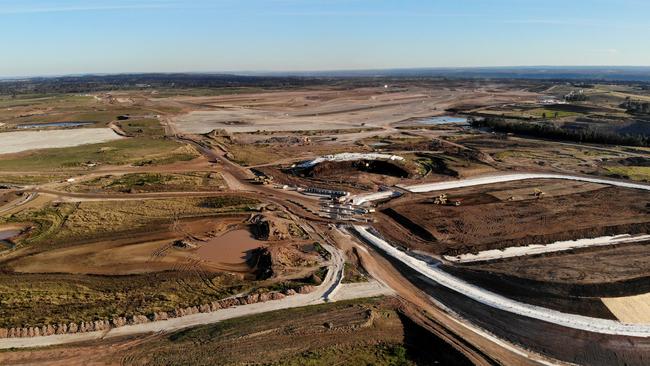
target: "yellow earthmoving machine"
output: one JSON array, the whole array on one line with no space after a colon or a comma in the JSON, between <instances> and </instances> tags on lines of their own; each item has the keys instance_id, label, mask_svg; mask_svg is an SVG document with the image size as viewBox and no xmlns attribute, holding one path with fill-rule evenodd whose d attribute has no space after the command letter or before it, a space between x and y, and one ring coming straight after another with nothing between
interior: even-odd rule
<instances>
[{"instance_id":1,"label":"yellow earthmoving machine","mask_svg":"<svg viewBox=\"0 0 650 366\"><path fill-rule=\"evenodd\" d=\"M447 194L442 194L434 198L433 203L437 205L446 205L448 201L448 199Z\"/></svg>"},{"instance_id":2,"label":"yellow earthmoving machine","mask_svg":"<svg viewBox=\"0 0 650 366\"><path fill-rule=\"evenodd\" d=\"M455 206L459 206L461 205L461 201L457 200L449 200L447 194L441 194L433 199L433 203L436 205Z\"/></svg>"},{"instance_id":3,"label":"yellow earthmoving machine","mask_svg":"<svg viewBox=\"0 0 650 366\"><path fill-rule=\"evenodd\" d=\"M545 193L540 189L536 188L534 191L533 195L536 199L540 199L544 197Z\"/></svg>"}]
</instances>

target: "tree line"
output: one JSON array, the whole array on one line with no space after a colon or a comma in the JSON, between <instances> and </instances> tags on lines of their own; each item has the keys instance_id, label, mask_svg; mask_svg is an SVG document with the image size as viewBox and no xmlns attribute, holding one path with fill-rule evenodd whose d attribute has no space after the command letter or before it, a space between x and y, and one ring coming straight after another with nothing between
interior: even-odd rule
<instances>
[{"instance_id":1,"label":"tree line","mask_svg":"<svg viewBox=\"0 0 650 366\"><path fill-rule=\"evenodd\" d=\"M471 119L471 125L475 128L488 128L496 132L509 133L554 140L559 140L572 141L582 143L591 143L621 145L634 146L650 146L650 140L649 136L624 134L599 129L589 128L575 130L573 129L566 129L547 123L534 123L517 121L513 121L497 118L487 118L483 119Z\"/></svg>"},{"instance_id":2,"label":"tree line","mask_svg":"<svg viewBox=\"0 0 650 366\"><path fill-rule=\"evenodd\" d=\"M627 113L634 114L650 114L650 102L632 101L628 98L621 106L621 107L626 109Z\"/></svg>"}]
</instances>

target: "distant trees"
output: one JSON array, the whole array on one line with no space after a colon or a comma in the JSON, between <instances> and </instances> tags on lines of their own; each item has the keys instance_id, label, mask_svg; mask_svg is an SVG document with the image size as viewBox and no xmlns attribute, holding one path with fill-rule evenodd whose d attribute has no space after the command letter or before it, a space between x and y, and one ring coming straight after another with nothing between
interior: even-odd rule
<instances>
[{"instance_id":1,"label":"distant trees","mask_svg":"<svg viewBox=\"0 0 650 366\"><path fill-rule=\"evenodd\" d=\"M650 102L633 101L628 97L625 102L620 107L625 108L628 113L633 114L650 114Z\"/></svg>"},{"instance_id":2,"label":"distant trees","mask_svg":"<svg viewBox=\"0 0 650 366\"><path fill-rule=\"evenodd\" d=\"M650 137L639 135L619 134L619 133L589 128L581 129L577 130L573 129L565 129L549 123L534 123L518 121L513 121L496 118L486 118L481 120L477 119L471 121L472 126L476 128L490 128L496 132L507 133L511 133L548 139L572 141L584 143L592 143L611 144L633 146L650 146Z\"/></svg>"},{"instance_id":3,"label":"distant trees","mask_svg":"<svg viewBox=\"0 0 650 366\"><path fill-rule=\"evenodd\" d=\"M588 98L586 94L584 94L583 90L579 90L578 92L571 91L571 92L564 96L565 101L568 102L579 102L588 100Z\"/></svg>"}]
</instances>

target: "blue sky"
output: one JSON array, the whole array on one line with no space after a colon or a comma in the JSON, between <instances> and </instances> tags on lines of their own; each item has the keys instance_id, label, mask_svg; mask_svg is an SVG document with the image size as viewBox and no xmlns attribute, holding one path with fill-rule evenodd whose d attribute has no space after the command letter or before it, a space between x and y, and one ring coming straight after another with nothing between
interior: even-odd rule
<instances>
[{"instance_id":1,"label":"blue sky","mask_svg":"<svg viewBox=\"0 0 650 366\"><path fill-rule=\"evenodd\" d=\"M650 65L650 21L650 1L644 0L297 0L112 0L0 0L0 76L17 76L85 73L208 71L285 71L426 67L552 65Z\"/></svg>"}]
</instances>

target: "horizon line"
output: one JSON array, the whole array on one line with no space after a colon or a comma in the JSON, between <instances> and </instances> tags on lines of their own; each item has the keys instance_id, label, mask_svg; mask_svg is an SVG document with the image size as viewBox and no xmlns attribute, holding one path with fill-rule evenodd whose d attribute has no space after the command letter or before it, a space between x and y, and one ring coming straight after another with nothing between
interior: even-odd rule
<instances>
[{"instance_id":1,"label":"horizon line","mask_svg":"<svg viewBox=\"0 0 650 366\"><path fill-rule=\"evenodd\" d=\"M158 74L167 75L180 74L189 75L193 74L200 75L228 75L237 76L284 75L290 75L316 73L324 74L329 73L360 72L369 72L423 70L465 70L506 69L543 69L547 68L562 69L605 69L609 68L618 69L647 69L650 73L650 65L550 65L519 65L497 66L451 66L397 67L375 68L351 68L329 69L293 70L288 69L284 70L230 70L208 71L140 71L104 72L88 72L53 74L40 74L26 75L6 76L0 75L0 80L12 80L46 78L97 76L138 75L151 75Z\"/></svg>"}]
</instances>

